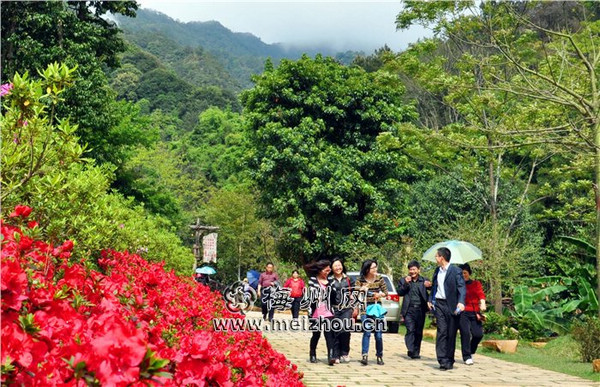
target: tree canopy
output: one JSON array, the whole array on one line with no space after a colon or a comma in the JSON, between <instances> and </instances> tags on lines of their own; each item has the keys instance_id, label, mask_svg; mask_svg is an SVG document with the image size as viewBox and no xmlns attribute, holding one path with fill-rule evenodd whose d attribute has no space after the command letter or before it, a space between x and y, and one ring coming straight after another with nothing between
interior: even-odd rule
<instances>
[{"instance_id":1,"label":"tree canopy","mask_svg":"<svg viewBox=\"0 0 600 387\"><path fill-rule=\"evenodd\" d=\"M305 57L295 62L284 60L276 70L268 67L261 76L254 77L255 87L242 95L253 153L249 156L249 166L260 190L265 213L277 221L296 242L297 253L305 260L322 256L349 252L355 243L383 243L397 227L397 204L407 188L407 184L419 173L406 159L392 157L376 140L384 132L395 131L398 124L413 117L414 107L400 103L403 89L396 77L383 73L369 74L357 67L345 67L330 58L317 57L313 59Z\"/></svg>"}]
</instances>

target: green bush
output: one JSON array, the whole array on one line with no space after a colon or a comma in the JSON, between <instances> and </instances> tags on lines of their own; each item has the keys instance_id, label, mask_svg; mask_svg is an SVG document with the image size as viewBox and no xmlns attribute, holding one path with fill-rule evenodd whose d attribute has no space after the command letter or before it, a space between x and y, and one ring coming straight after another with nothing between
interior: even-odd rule
<instances>
[{"instance_id":1,"label":"green bush","mask_svg":"<svg viewBox=\"0 0 600 387\"><path fill-rule=\"evenodd\" d=\"M487 334L498 335L508 339L521 339L530 341L534 341L544 337L547 337L551 332L546 329L542 328L538 325L530 318L526 316L515 316L501 315L494 312L488 312L486 315L486 320L484 323L484 332Z\"/></svg>"},{"instance_id":2,"label":"green bush","mask_svg":"<svg viewBox=\"0 0 600 387\"><path fill-rule=\"evenodd\" d=\"M595 317L589 317L584 320L576 321L573 325L573 336L579 345L580 353L584 362L590 362L595 359L600 359L600 319Z\"/></svg>"},{"instance_id":3,"label":"green bush","mask_svg":"<svg viewBox=\"0 0 600 387\"><path fill-rule=\"evenodd\" d=\"M73 260L84 259L92 263L96 254L103 249L126 250L143 255L146 259L166 262L166 266L182 274L191 274L194 259L191 250L184 247L175 233L172 223L160 216L150 215L146 209L121 195L110 190L110 185L115 173L111 168L95 166L91 161L82 158L84 149L78 145L75 128L66 121L54 116L53 104L58 101L64 88L70 86L72 69L56 64L43 71L43 80L30 80L27 75L13 77L12 88L2 99L4 111L1 117L3 153L0 180L3 186L2 197L2 208L8 210L19 204L27 205L33 208L32 219L44 226L35 230L38 236L58 245L68 238L78 245Z\"/></svg>"},{"instance_id":4,"label":"green bush","mask_svg":"<svg viewBox=\"0 0 600 387\"><path fill-rule=\"evenodd\" d=\"M483 325L484 332L488 334L503 334L504 329L508 324L508 319L506 316L498 314L494 312L490 311L490 312L486 313L486 320Z\"/></svg>"},{"instance_id":5,"label":"green bush","mask_svg":"<svg viewBox=\"0 0 600 387\"><path fill-rule=\"evenodd\" d=\"M548 337L551 333L546 329L542 328L537 324L530 318L526 316L517 316L509 319L509 325L517 330L518 334L518 338L529 341L536 341L541 338Z\"/></svg>"}]
</instances>

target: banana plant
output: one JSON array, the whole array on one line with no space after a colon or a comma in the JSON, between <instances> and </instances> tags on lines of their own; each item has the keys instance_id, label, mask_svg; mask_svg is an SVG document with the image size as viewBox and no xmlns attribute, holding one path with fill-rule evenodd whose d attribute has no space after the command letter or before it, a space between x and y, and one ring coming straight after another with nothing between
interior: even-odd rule
<instances>
[{"instance_id":1,"label":"banana plant","mask_svg":"<svg viewBox=\"0 0 600 387\"><path fill-rule=\"evenodd\" d=\"M525 318L531 320L538 328L561 334L568 332L569 320L564 316L568 313L565 307L569 300L564 299L560 296L569 289L565 285L554 284L540 289L532 288L526 285L517 286L514 290L513 300L515 309L509 312L512 317L517 318Z\"/></svg>"},{"instance_id":2,"label":"banana plant","mask_svg":"<svg viewBox=\"0 0 600 387\"><path fill-rule=\"evenodd\" d=\"M598 297L595 291L597 279L595 269L595 265L596 247L590 243L584 240L567 236L559 236L560 239L573 245L579 248L582 259L581 262L572 262L559 264L564 276L560 278L560 281L569 288L571 303L570 307L572 311L578 309L587 314L597 313L599 309Z\"/></svg>"},{"instance_id":3,"label":"banana plant","mask_svg":"<svg viewBox=\"0 0 600 387\"><path fill-rule=\"evenodd\" d=\"M567 333L571 318L576 315L584 314L595 315L598 311L598 300L595 290L595 269L594 265L595 247L584 240L572 237L562 236L561 239L579 248L583 260L574 260L567 263L558 263L562 275L544 276L528 280L528 284L515 287L513 294L514 309L507 313L514 318L522 318L529 319L539 328L558 333Z\"/></svg>"}]
</instances>

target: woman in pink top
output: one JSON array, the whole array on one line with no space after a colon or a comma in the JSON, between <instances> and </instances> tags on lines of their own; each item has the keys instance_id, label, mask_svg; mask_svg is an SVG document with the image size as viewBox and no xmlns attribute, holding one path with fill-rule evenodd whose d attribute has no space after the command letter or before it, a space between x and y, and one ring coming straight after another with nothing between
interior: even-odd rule
<instances>
[{"instance_id":1,"label":"woman in pink top","mask_svg":"<svg viewBox=\"0 0 600 387\"><path fill-rule=\"evenodd\" d=\"M297 320L299 316L300 305L305 285L304 281L300 278L298 270L294 270L292 273L292 277L289 278L284 285L285 288L291 289L290 297L294 298L291 307L292 317Z\"/></svg>"},{"instance_id":2,"label":"woman in pink top","mask_svg":"<svg viewBox=\"0 0 600 387\"><path fill-rule=\"evenodd\" d=\"M306 295L310 303L310 306L308 311L311 322L316 324L317 330L312 325L310 328L313 332L310 342L310 349L309 354L311 363L315 363L318 361L316 355L316 349L322 331L325 337L328 356L328 363L333 366L335 363L335 357L333 356L334 344L334 332L326 327L331 327L331 321L334 316L330 308L330 302L329 298L331 290L330 288L331 284L328 278L328 276L331 271L331 264L329 260L321 260L303 266L309 278L309 288Z\"/></svg>"}]
</instances>

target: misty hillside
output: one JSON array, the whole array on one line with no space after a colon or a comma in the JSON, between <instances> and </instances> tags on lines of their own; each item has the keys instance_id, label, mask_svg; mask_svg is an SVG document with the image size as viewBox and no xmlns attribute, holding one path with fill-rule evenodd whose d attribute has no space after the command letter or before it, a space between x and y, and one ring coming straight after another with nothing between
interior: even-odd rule
<instances>
[{"instance_id":1,"label":"misty hillside","mask_svg":"<svg viewBox=\"0 0 600 387\"><path fill-rule=\"evenodd\" d=\"M127 40L158 57L165 63L172 62L170 58L163 56L167 51L173 51L173 47L182 48L188 47L195 48L196 55L202 55L205 60L209 61L213 59L219 62L232 78L237 82L235 89L252 87L251 75L262 73L265 59L270 58L276 63L282 58L297 59L304 53L313 56L318 53L326 55L334 55L343 63L348 64L359 52L350 52L336 54L328 47L316 47L308 49L292 49L286 48L281 44L266 44L257 37L249 33L232 32L217 21L183 23L175 20L166 15L154 10L138 9L136 18L131 18L119 16L115 17Z\"/></svg>"},{"instance_id":2,"label":"misty hillside","mask_svg":"<svg viewBox=\"0 0 600 387\"><path fill-rule=\"evenodd\" d=\"M269 57L278 60L284 57L297 58L301 53L286 52L281 45L268 45L252 34L232 32L217 21L181 23L157 11L139 9L136 18L117 17L118 22L127 40L156 55L166 63L170 60L161 56L170 46L201 48L217 59L242 88L251 87L250 75L262 72L265 59Z\"/></svg>"}]
</instances>

